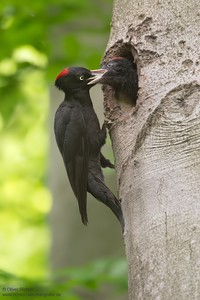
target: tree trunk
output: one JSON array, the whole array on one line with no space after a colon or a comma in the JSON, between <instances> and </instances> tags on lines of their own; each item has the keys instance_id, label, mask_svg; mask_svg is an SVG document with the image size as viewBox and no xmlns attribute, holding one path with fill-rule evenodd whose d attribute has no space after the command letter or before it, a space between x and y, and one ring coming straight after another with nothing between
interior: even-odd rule
<instances>
[{"instance_id":1,"label":"tree trunk","mask_svg":"<svg viewBox=\"0 0 200 300\"><path fill-rule=\"evenodd\" d=\"M122 203L125 220L125 230L124 234L129 276L129 299L162 299L166 300L183 299L200 299L200 85L200 27L199 0L190 1L138 0L115 0L113 14L110 40L105 56L106 60L114 56L124 56L135 61L138 69L139 87L139 94L136 107L126 106L122 103L117 103L110 88L105 87L105 96L106 116L111 125L110 131L115 155L119 189L119 193Z\"/></svg>"}]
</instances>

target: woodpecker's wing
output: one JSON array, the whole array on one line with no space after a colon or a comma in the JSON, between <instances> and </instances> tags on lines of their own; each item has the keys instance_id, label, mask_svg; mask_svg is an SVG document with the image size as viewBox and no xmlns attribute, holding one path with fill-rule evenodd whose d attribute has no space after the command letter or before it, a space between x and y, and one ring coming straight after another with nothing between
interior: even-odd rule
<instances>
[{"instance_id":1,"label":"woodpecker's wing","mask_svg":"<svg viewBox=\"0 0 200 300\"><path fill-rule=\"evenodd\" d=\"M56 113L54 127L57 144L62 155L70 183L73 191L78 201L79 209L83 223L86 225L88 221L87 216L87 192L88 170L88 159L89 153L88 140L87 136L86 127L83 115L79 107L69 107L65 102L61 104Z\"/></svg>"}]
</instances>

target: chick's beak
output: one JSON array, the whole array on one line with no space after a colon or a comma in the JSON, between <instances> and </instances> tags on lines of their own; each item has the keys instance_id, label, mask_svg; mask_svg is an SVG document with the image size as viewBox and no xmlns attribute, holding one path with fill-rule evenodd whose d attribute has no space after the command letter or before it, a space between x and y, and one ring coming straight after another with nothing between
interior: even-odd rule
<instances>
[{"instance_id":1,"label":"chick's beak","mask_svg":"<svg viewBox=\"0 0 200 300\"><path fill-rule=\"evenodd\" d=\"M90 85L93 84L100 82L100 81L102 77L107 71L106 69L98 69L96 70L91 70L92 75L88 80L90 81L86 84Z\"/></svg>"}]
</instances>

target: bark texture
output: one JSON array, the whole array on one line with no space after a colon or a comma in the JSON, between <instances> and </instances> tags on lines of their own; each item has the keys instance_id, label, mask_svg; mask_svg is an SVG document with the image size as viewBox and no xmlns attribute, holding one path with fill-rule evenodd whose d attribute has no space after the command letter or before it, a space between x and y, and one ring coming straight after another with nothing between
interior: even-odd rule
<instances>
[{"instance_id":1,"label":"bark texture","mask_svg":"<svg viewBox=\"0 0 200 300\"><path fill-rule=\"evenodd\" d=\"M142 1L138 0L115 0L109 44L105 55L105 59L116 55L133 56L138 67L139 85L139 94L136 107L128 107L114 100L111 88L105 88L106 101L105 105L107 118L110 123L110 130L115 154L120 198L121 198L125 219L125 231L124 235L129 275L129 299L154 299L172 300L179 299L200 299L200 17L198 0L187 1L183 0L179 1L151 0Z\"/></svg>"}]
</instances>

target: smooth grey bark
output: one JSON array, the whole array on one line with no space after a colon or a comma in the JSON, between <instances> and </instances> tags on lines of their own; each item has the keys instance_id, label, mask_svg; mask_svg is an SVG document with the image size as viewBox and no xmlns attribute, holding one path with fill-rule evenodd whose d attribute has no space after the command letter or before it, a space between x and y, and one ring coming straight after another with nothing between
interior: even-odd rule
<instances>
[{"instance_id":1,"label":"smooth grey bark","mask_svg":"<svg viewBox=\"0 0 200 300\"><path fill-rule=\"evenodd\" d=\"M124 237L128 264L129 280L129 300L160 299L166 300L185 299L200 299L200 84L200 25L199 0L188 1L141 0L115 0L114 5L110 39L108 45L105 58L122 55L129 56L131 51L138 66L139 86L139 94L136 107L128 107L116 102L110 89L105 87L106 114L111 126L110 131L115 155L119 189L119 193L122 203L125 220L125 230Z\"/></svg>"}]
</instances>

